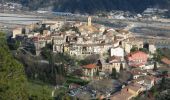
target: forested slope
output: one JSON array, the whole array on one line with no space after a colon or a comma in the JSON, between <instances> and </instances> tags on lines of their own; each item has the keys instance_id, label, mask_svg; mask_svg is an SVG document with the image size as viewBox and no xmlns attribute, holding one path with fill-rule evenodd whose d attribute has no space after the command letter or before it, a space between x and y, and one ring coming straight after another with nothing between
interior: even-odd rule
<instances>
[{"instance_id":1,"label":"forested slope","mask_svg":"<svg viewBox=\"0 0 170 100\"><path fill-rule=\"evenodd\" d=\"M57 11L74 12L91 13L101 11L119 10L129 11L134 12L141 12L145 9L149 7L153 7L164 8L170 9L170 0L5 0L6 1L14 1L23 4L23 5L28 7L32 10L35 10L39 8L47 7L51 7L55 8L52 10ZM0 2L4 1L4 0L0 0Z\"/></svg>"},{"instance_id":2,"label":"forested slope","mask_svg":"<svg viewBox=\"0 0 170 100\"><path fill-rule=\"evenodd\" d=\"M28 99L28 95L26 89L26 83L27 81L24 73L24 69L22 65L12 57L9 50L7 44L6 46L6 41L4 36L1 32L0 35L0 100L11 100L8 98L12 97L15 100L20 99L24 100Z\"/></svg>"},{"instance_id":3,"label":"forested slope","mask_svg":"<svg viewBox=\"0 0 170 100\"><path fill-rule=\"evenodd\" d=\"M0 32L0 100L52 100L51 96L51 92L52 90L47 87L48 86L32 83L34 82L29 82L25 74L24 67L22 64L13 57L9 49L7 44L5 35L4 34Z\"/></svg>"}]
</instances>

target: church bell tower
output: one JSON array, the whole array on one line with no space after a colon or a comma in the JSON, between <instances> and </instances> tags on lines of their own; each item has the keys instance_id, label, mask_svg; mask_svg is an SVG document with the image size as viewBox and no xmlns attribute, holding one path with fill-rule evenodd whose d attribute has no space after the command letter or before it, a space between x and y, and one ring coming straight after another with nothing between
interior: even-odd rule
<instances>
[{"instance_id":1,"label":"church bell tower","mask_svg":"<svg viewBox=\"0 0 170 100\"><path fill-rule=\"evenodd\" d=\"M91 20L92 20L90 16L88 18L88 26L91 26L92 24Z\"/></svg>"}]
</instances>

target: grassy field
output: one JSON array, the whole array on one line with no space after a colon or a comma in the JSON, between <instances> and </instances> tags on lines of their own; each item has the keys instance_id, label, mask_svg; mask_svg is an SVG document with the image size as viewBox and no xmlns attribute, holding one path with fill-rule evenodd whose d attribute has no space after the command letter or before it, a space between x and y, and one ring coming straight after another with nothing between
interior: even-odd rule
<instances>
[{"instance_id":1,"label":"grassy field","mask_svg":"<svg viewBox=\"0 0 170 100\"><path fill-rule=\"evenodd\" d=\"M76 77L72 76L67 76L66 79L65 86L68 87L70 85L68 84L74 83L78 84L82 86L88 84L89 82Z\"/></svg>"},{"instance_id":2,"label":"grassy field","mask_svg":"<svg viewBox=\"0 0 170 100\"><path fill-rule=\"evenodd\" d=\"M52 94L53 87L45 84L43 83L31 81L29 81L28 84L28 92L32 99L33 97L33 100L35 99L42 100L52 100L53 98L51 96L51 92Z\"/></svg>"}]
</instances>

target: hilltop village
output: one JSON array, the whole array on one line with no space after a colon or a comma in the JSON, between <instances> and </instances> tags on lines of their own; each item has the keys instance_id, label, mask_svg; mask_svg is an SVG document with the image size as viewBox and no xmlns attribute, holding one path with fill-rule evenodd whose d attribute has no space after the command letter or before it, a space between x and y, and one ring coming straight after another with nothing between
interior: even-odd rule
<instances>
[{"instance_id":1,"label":"hilltop village","mask_svg":"<svg viewBox=\"0 0 170 100\"><path fill-rule=\"evenodd\" d=\"M16 28L13 30L11 39L15 42L10 42L18 44L17 50L19 50L26 54L27 53L32 56L36 59L36 57L42 56L41 63L51 64L51 66L59 65L63 65L66 75L74 76L88 83L81 84L78 82L70 82L65 85L64 84L56 85L56 88L60 88L67 87L67 92L66 92L69 96L77 98L81 100L98 99L125 100L129 100L135 98L143 92L151 90L154 85L162 83L162 78L169 78L170 57L163 51L170 50L170 40L162 38L157 39L152 37L143 37L135 36L133 33L126 29L115 29L108 27L99 24L93 23L93 18L89 16L87 19L87 22L80 22L61 20L44 20L40 22L25 26ZM53 57L58 54L67 55L72 58L76 59L74 62L70 60L68 64L63 64L63 62L55 62L55 60L62 59ZM83 60L85 63L78 64L79 62L77 60ZM50 55L43 52L50 51ZM72 63L77 63L73 65ZM17 55L18 53L13 54Z\"/></svg>"}]
</instances>

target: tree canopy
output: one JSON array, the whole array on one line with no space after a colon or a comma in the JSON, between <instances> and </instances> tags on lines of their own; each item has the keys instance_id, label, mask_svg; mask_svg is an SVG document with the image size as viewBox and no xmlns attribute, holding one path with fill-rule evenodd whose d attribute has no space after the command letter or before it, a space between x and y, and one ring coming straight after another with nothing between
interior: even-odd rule
<instances>
[{"instance_id":1,"label":"tree canopy","mask_svg":"<svg viewBox=\"0 0 170 100\"><path fill-rule=\"evenodd\" d=\"M51 100L51 89L47 88L47 86L42 85L31 82L28 81L26 76L25 74L25 70L23 65L13 57L8 47L6 39L5 34L4 34L0 32L0 100Z\"/></svg>"},{"instance_id":2,"label":"tree canopy","mask_svg":"<svg viewBox=\"0 0 170 100\"><path fill-rule=\"evenodd\" d=\"M27 90L27 82L24 71L24 67L18 61L14 59L9 50L5 39L5 35L2 33L0 33L0 99L3 100L12 100L10 99L17 100L27 100L28 98L28 94L26 88Z\"/></svg>"},{"instance_id":3,"label":"tree canopy","mask_svg":"<svg viewBox=\"0 0 170 100\"><path fill-rule=\"evenodd\" d=\"M114 79L118 78L117 77L117 73L115 68L112 68L111 78L112 77Z\"/></svg>"}]
</instances>

